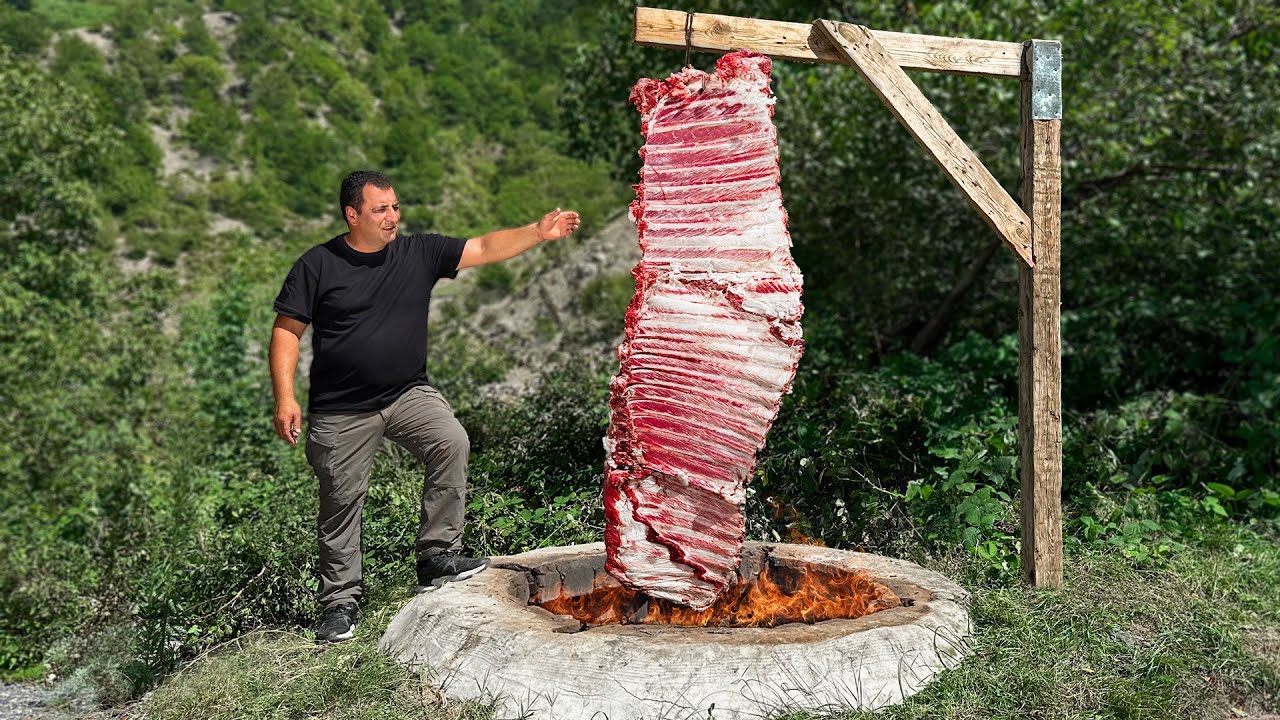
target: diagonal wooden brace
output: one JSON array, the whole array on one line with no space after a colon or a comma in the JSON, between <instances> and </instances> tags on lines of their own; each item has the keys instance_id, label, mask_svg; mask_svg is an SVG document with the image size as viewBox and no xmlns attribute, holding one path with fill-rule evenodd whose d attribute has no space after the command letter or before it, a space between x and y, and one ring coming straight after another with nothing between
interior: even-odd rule
<instances>
[{"instance_id":1,"label":"diagonal wooden brace","mask_svg":"<svg viewBox=\"0 0 1280 720\"><path fill-rule=\"evenodd\" d=\"M859 25L818 19L813 24L816 30L829 40L837 53L857 71L987 223L1028 268L1033 267L1031 223L1026 213L1001 185L867 28Z\"/></svg>"}]
</instances>

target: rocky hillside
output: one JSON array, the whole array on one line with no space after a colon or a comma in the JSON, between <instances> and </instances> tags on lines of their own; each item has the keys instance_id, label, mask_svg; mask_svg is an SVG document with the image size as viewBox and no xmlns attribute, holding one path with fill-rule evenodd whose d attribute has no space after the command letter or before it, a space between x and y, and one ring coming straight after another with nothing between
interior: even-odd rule
<instances>
[{"instance_id":1,"label":"rocky hillside","mask_svg":"<svg viewBox=\"0 0 1280 720\"><path fill-rule=\"evenodd\" d=\"M433 310L432 365L453 360L440 357L443 353L469 349L503 358L508 369L485 388L485 394L506 399L529 389L552 357L570 354L592 363L596 357L605 367L614 361L613 350L622 338L624 313L635 286L630 272L640 258L636 227L625 211L610 217L604 227L556 246L544 246L505 264L461 273L457 281L439 285Z\"/></svg>"}]
</instances>

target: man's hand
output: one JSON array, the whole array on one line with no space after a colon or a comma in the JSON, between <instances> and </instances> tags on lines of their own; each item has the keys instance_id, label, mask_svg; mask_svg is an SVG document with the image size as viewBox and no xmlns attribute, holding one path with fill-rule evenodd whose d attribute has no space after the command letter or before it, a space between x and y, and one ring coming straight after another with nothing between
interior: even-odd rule
<instances>
[{"instance_id":1,"label":"man's hand","mask_svg":"<svg viewBox=\"0 0 1280 720\"><path fill-rule=\"evenodd\" d=\"M543 217L537 224L540 241L556 240L566 237L574 232L578 228L580 221L578 213L573 211L563 211L557 208Z\"/></svg>"},{"instance_id":2,"label":"man's hand","mask_svg":"<svg viewBox=\"0 0 1280 720\"><path fill-rule=\"evenodd\" d=\"M287 399L277 403L274 419L275 429L279 437L292 445L296 445L299 436L301 432L301 409L296 400Z\"/></svg>"},{"instance_id":3,"label":"man's hand","mask_svg":"<svg viewBox=\"0 0 1280 720\"><path fill-rule=\"evenodd\" d=\"M301 432L301 410L295 398L293 379L299 353L299 343L307 325L298 320L279 313L272 330L269 357L273 390L276 401L274 424L278 436L292 445L296 445L298 436Z\"/></svg>"}]
</instances>

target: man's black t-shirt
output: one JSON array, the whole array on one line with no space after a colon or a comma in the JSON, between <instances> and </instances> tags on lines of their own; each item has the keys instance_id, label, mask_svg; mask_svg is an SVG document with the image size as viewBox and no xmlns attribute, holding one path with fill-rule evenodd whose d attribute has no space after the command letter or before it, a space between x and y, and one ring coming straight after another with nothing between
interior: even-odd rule
<instances>
[{"instance_id":1,"label":"man's black t-shirt","mask_svg":"<svg viewBox=\"0 0 1280 720\"><path fill-rule=\"evenodd\" d=\"M433 234L398 237L377 253L361 253L348 246L344 234L309 250L293 265L274 304L274 311L313 326L313 352L308 409L309 413L351 413L379 410L389 405L410 388L427 383L426 366L428 309L431 292L438 279L455 277L466 240Z\"/></svg>"}]
</instances>

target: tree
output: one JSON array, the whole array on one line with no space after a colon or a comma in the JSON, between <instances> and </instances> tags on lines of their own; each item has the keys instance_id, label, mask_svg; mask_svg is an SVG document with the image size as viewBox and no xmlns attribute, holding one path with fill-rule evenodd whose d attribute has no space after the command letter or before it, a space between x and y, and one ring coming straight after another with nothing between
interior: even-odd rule
<instances>
[{"instance_id":1,"label":"tree","mask_svg":"<svg viewBox=\"0 0 1280 720\"><path fill-rule=\"evenodd\" d=\"M39 53L47 44L50 33L47 21L40 15L30 12L30 0L10 1L5 4L0 4L0 43L18 53L25 56L33 56Z\"/></svg>"},{"instance_id":2,"label":"tree","mask_svg":"<svg viewBox=\"0 0 1280 720\"><path fill-rule=\"evenodd\" d=\"M92 186L106 175L101 159L121 137L115 129L101 125L91 99L71 86L55 80L33 63L16 59L7 50L0 48L0 81L7 90L0 97L0 135L6 139L0 150L0 256L10 256L23 243L36 243L45 247L73 249L86 247L95 239L97 205Z\"/></svg>"}]
</instances>

